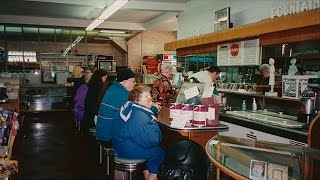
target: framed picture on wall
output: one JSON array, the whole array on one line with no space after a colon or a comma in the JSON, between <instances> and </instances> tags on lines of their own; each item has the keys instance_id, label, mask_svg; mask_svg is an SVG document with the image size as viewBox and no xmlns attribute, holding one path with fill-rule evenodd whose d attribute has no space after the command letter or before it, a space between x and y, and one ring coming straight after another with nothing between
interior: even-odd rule
<instances>
[{"instance_id":1,"label":"framed picture on wall","mask_svg":"<svg viewBox=\"0 0 320 180\"><path fill-rule=\"evenodd\" d=\"M56 79L55 75L57 75L52 71L48 70L44 70L42 73L42 83L45 84L54 84L56 83Z\"/></svg>"},{"instance_id":2,"label":"framed picture on wall","mask_svg":"<svg viewBox=\"0 0 320 180\"><path fill-rule=\"evenodd\" d=\"M229 26L230 24L230 7L226 7L226 8L219 10L215 12L215 16L214 21L215 19L214 25L214 29L215 31L222 30L230 28Z\"/></svg>"}]
</instances>

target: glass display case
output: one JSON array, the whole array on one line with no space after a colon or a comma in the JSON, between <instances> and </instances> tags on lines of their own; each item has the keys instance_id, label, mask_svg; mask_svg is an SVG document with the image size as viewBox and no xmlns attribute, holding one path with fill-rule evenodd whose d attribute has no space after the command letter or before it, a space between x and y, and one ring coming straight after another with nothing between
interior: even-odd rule
<instances>
[{"instance_id":1,"label":"glass display case","mask_svg":"<svg viewBox=\"0 0 320 180\"><path fill-rule=\"evenodd\" d=\"M240 138L224 136L219 135L209 140L206 146L206 152L214 166L217 167L217 177L220 171L236 179L292 179L310 179L310 175L319 168L320 158L320 150L307 147L302 147L277 143L273 143L264 141L259 141L251 139ZM220 180L220 177L216 178Z\"/></svg>"},{"instance_id":2,"label":"glass display case","mask_svg":"<svg viewBox=\"0 0 320 180\"><path fill-rule=\"evenodd\" d=\"M38 85L21 85L20 88L21 99L21 103L25 112L42 111L49 111L66 110L67 108L67 87L63 85L53 84L40 84Z\"/></svg>"}]
</instances>

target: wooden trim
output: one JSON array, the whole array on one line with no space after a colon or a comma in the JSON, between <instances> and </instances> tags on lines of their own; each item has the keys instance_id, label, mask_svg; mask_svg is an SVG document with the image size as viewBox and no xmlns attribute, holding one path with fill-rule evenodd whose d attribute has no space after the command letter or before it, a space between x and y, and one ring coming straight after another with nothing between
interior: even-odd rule
<instances>
[{"instance_id":1,"label":"wooden trim","mask_svg":"<svg viewBox=\"0 0 320 180\"><path fill-rule=\"evenodd\" d=\"M320 40L320 23L319 25L302 28L289 30L271 33L261 35L260 38L260 46L265 46L277 44L292 43L310 40Z\"/></svg>"},{"instance_id":2,"label":"wooden trim","mask_svg":"<svg viewBox=\"0 0 320 180\"><path fill-rule=\"evenodd\" d=\"M289 30L303 28L313 26L319 26L320 22L320 8L302 12L290 15L263 20L258 22L244 25L225 30L218 31L210 33L196 37L174 41L174 42L167 43L163 46L165 51L174 51L178 49L192 47L206 44L215 43L221 43L229 41L234 41L255 38L265 34L272 33Z\"/></svg>"},{"instance_id":3,"label":"wooden trim","mask_svg":"<svg viewBox=\"0 0 320 180\"><path fill-rule=\"evenodd\" d=\"M219 44L215 43L212 43L208 44L202 45L190 47L179 49L179 51L177 51L177 56L183 56L191 54L200 54L206 52L216 52L217 50L217 45Z\"/></svg>"}]
</instances>

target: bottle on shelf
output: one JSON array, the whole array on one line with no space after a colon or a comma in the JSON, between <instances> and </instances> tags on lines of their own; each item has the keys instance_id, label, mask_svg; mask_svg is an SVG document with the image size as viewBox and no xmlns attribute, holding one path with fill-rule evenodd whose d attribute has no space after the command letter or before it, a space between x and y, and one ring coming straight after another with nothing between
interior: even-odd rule
<instances>
[{"instance_id":1,"label":"bottle on shelf","mask_svg":"<svg viewBox=\"0 0 320 180\"><path fill-rule=\"evenodd\" d=\"M242 109L241 107L242 111L246 111L246 100L243 100L242 105Z\"/></svg>"},{"instance_id":2,"label":"bottle on shelf","mask_svg":"<svg viewBox=\"0 0 320 180\"><path fill-rule=\"evenodd\" d=\"M256 99L254 98L253 97L252 110L254 111L258 110L257 109Z\"/></svg>"}]
</instances>

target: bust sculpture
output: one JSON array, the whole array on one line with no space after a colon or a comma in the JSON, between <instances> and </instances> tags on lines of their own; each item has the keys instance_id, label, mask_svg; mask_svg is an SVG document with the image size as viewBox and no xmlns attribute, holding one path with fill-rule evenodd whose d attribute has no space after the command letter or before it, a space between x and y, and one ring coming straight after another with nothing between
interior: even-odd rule
<instances>
[{"instance_id":1,"label":"bust sculpture","mask_svg":"<svg viewBox=\"0 0 320 180\"><path fill-rule=\"evenodd\" d=\"M269 76L269 84L271 87L271 88L270 92L274 92L275 78L275 65L274 67L275 60L272 58L270 58L269 61L270 66L269 71L270 75Z\"/></svg>"},{"instance_id":2,"label":"bust sculpture","mask_svg":"<svg viewBox=\"0 0 320 180\"><path fill-rule=\"evenodd\" d=\"M293 57L290 61L291 65L289 67L288 71L288 75L297 75L295 74L299 71L298 70L295 64L296 64L296 59L294 58Z\"/></svg>"}]
</instances>

